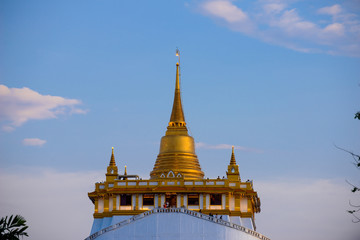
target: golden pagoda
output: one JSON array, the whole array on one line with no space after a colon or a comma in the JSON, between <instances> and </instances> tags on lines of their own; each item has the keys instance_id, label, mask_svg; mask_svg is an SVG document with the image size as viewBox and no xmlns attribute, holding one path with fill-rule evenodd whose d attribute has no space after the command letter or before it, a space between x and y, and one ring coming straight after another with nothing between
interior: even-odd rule
<instances>
[{"instance_id":1,"label":"golden pagoda","mask_svg":"<svg viewBox=\"0 0 360 240\"><path fill-rule=\"evenodd\" d=\"M165 135L161 138L160 149L152 171L148 180L141 179L136 175L128 175L125 169L124 175L119 175L113 149L106 175L106 181L95 184L95 191L87 193L94 205L94 222L92 234L106 227L116 223L114 219L118 221L147 212L154 209L182 208L210 216L221 216L221 219L244 226L255 231L254 214L260 212L260 200L253 188L252 181L241 181L239 167L236 162L233 146L226 173L226 177L213 179L205 178L200 166L195 150L194 138L189 136L181 101L180 82L180 57L176 67L175 94L170 120ZM105 225L104 220L108 221ZM177 55L181 54L177 51Z\"/></svg>"}]
</instances>

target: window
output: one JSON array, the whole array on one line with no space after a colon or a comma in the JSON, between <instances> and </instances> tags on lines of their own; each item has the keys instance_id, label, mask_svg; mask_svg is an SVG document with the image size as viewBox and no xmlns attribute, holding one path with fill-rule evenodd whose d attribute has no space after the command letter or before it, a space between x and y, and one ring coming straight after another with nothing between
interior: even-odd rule
<instances>
[{"instance_id":1,"label":"window","mask_svg":"<svg viewBox=\"0 0 360 240\"><path fill-rule=\"evenodd\" d=\"M188 194L188 205L199 205L199 194Z\"/></svg>"},{"instance_id":2,"label":"window","mask_svg":"<svg viewBox=\"0 0 360 240\"><path fill-rule=\"evenodd\" d=\"M222 200L221 202L222 197L221 194L210 194L210 205L221 205L221 204Z\"/></svg>"},{"instance_id":3,"label":"window","mask_svg":"<svg viewBox=\"0 0 360 240\"><path fill-rule=\"evenodd\" d=\"M120 206L131 206L131 194L121 194L120 197Z\"/></svg>"},{"instance_id":4,"label":"window","mask_svg":"<svg viewBox=\"0 0 360 240\"><path fill-rule=\"evenodd\" d=\"M154 194L144 194L143 197L143 205L146 206L153 206L154 204Z\"/></svg>"}]
</instances>

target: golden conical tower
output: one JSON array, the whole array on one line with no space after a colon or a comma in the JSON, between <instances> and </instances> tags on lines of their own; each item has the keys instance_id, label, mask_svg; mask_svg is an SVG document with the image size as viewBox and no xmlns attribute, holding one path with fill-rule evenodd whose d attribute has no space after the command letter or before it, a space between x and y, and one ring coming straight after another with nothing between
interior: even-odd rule
<instances>
[{"instance_id":1,"label":"golden conical tower","mask_svg":"<svg viewBox=\"0 0 360 240\"><path fill-rule=\"evenodd\" d=\"M231 156L230 163L228 166L228 171L226 172L227 176L228 179L231 180L241 181L240 176L239 170L239 166L236 163L234 151L234 146L232 146L232 152Z\"/></svg>"},{"instance_id":2,"label":"golden conical tower","mask_svg":"<svg viewBox=\"0 0 360 240\"><path fill-rule=\"evenodd\" d=\"M106 177L107 181L114 181L118 175L118 169L116 165L114 154L114 149L112 146L112 152L110 160L109 165L107 168L107 170Z\"/></svg>"},{"instance_id":3,"label":"golden conical tower","mask_svg":"<svg viewBox=\"0 0 360 240\"><path fill-rule=\"evenodd\" d=\"M176 79L174 101L169 124L165 136L162 137L160 145L160 150L152 172L150 173L151 179L173 176L174 177L183 177L189 179L201 179L205 176L201 169L199 162L195 153L195 145L193 137L189 136L182 107L180 89L180 84L179 61L176 65ZM178 50L176 54L179 54Z\"/></svg>"}]
</instances>

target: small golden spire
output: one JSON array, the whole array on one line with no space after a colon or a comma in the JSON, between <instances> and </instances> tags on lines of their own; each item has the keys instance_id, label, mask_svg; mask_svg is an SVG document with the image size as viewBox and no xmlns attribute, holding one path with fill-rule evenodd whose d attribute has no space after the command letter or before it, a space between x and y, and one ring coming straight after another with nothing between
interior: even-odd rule
<instances>
[{"instance_id":1,"label":"small golden spire","mask_svg":"<svg viewBox=\"0 0 360 240\"><path fill-rule=\"evenodd\" d=\"M236 165L236 163L234 151L234 146L232 146L232 155L231 156L230 165Z\"/></svg>"},{"instance_id":2,"label":"small golden spire","mask_svg":"<svg viewBox=\"0 0 360 240\"><path fill-rule=\"evenodd\" d=\"M116 164L114 154L114 147L112 147L112 153L110 161L109 166L116 166Z\"/></svg>"},{"instance_id":3,"label":"small golden spire","mask_svg":"<svg viewBox=\"0 0 360 240\"><path fill-rule=\"evenodd\" d=\"M127 166L125 164L125 168L124 175L127 175Z\"/></svg>"}]
</instances>

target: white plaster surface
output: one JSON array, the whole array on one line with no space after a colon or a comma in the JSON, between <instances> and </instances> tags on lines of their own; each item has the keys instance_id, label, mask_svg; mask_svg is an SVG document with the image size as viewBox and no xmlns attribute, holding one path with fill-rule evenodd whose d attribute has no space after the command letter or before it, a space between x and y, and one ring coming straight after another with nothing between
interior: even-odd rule
<instances>
[{"instance_id":1,"label":"white plaster surface","mask_svg":"<svg viewBox=\"0 0 360 240\"><path fill-rule=\"evenodd\" d=\"M104 199L100 198L99 197L98 204L98 212L101 213L104 211Z\"/></svg>"},{"instance_id":2,"label":"white plaster surface","mask_svg":"<svg viewBox=\"0 0 360 240\"><path fill-rule=\"evenodd\" d=\"M111 212L113 209L113 200L114 198L113 197L109 197L109 211Z\"/></svg>"},{"instance_id":3,"label":"white plaster surface","mask_svg":"<svg viewBox=\"0 0 360 240\"><path fill-rule=\"evenodd\" d=\"M206 220L179 213L160 213L156 214L153 214L137 220L114 230L105 233L97 237L96 240L115 240L119 239L124 240L205 240L217 240L221 239L232 240L258 240L260 239L251 235L235 229ZM126 218L130 218L132 216L123 216L120 218L115 219L121 221ZM99 219L95 219L93 227L99 225ZM102 226L107 225L104 223L109 221L104 217ZM112 220L112 224L116 223Z\"/></svg>"},{"instance_id":4,"label":"white plaster surface","mask_svg":"<svg viewBox=\"0 0 360 240\"><path fill-rule=\"evenodd\" d=\"M97 219L94 219L92 227L90 234L91 235L100 230L102 225L102 219L103 221L102 217L101 219L99 218L95 218Z\"/></svg>"},{"instance_id":5,"label":"white plaster surface","mask_svg":"<svg viewBox=\"0 0 360 240\"><path fill-rule=\"evenodd\" d=\"M90 235L95 233L101 230L102 229L115 224L124 220L128 219L133 216L132 215L130 216L118 216L103 218L95 218L93 222L92 228L91 230Z\"/></svg>"},{"instance_id":6,"label":"white plaster surface","mask_svg":"<svg viewBox=\"0 0 360 240\"><path fill-rule=\"evenodd\" d=\"M247 198L242 198L240 201L240 211L243 212L247 212L248 210L248 203Z\"/></svg>"},{"instance_id":7,"label":"white plaster surface","mask_svg":"<svg viewBox=\"0 0 360 240\"><path fill-rule=\"evenodd\" d=\"M242 226L247 227L245 228L253 229L253 224L251 218L241 218Z\"/></svg>"}]
</instances>

